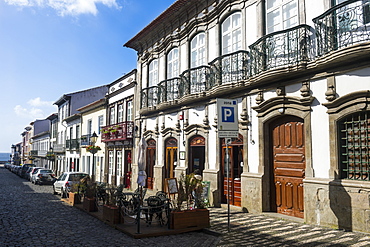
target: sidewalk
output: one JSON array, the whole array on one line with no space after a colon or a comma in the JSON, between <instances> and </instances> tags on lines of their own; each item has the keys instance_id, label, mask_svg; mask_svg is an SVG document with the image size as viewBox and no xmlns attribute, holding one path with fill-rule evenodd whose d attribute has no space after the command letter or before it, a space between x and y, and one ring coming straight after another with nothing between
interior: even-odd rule
<instances>
[{"instance_id":1,"label":"sidewalk","mask_svg":"<svg viewBox=\"0 0 370 247\"><path fill-rule=\"evenodd\" d=\"M228 217L227 208L210 208L211 223L211 227L203 231L213 234L220 234L220 243L216 246L306 246L351 246L355 247L364 246L370 246L370 234L354 232L349 232L305 224L303 220L274 213L258 214L243 213L240 208L233 208L230 213L230 232L228 232Z\"/></svg>"}]
</instances>

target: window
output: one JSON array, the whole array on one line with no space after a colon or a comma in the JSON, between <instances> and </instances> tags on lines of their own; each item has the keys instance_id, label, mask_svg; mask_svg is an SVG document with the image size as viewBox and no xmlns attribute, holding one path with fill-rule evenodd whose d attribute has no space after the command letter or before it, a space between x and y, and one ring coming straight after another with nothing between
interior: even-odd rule
<instances>
[{"instance_id":1,"label":"window","mask_svg":"<svg viewBox=\"0 0 370 247\"><path fill-rule=\"evenodd\" d=\"M92 121L90 118L87 123L87 134L90 135L92 134Z\"/></svg>"},{"instance_id":2,"label":"window","mask_svg":"<svg viewBox=\"0 0 370 247\"><path fill-rule=\"evenodd\" d=\"M149 65L149 79L148 83L149 83L148 87L155 86L158 84L158 62L157 60L153 60Z\"/></svg>"},{"instance_id":3,"label":"window","mask_svg":"<svg viewBox=\"0 0 370 247\"><path fill-rule=\"evenodd\" d=\"M128 101L127 102L127 121L133 121L133 111L132 113L133 109L133 104L132 100Z\"/></svg>"},{"instance_id":4,"label":"window","mask_svg":"<svg viewBox=\"0 0 370 247\"><path fill-rule=\"evenodd\" d=\"M340 171L342 179L361 180L370 180L370 111L351 114L338 123L338 131L340 138L339 154L340 156Z\"/></svg>"},{"instance_id":5,"label":"window","mask_svg":"<svg viewBox=\"0 0 370 247\"><path fill-rule=\"evenodd\" d=\"M102 115L100 116L98 116L98 133L100 134L101 133L101 129L104 124L104 116Z\"/></svg>"},{"instance_id":6,"label":"window","mask_svg":"<svg viewBox=\"0 0 370 247\"><path fill-rule=\"evenodd\" d=\"M113 175L113 171L114 157L114 153L113 151L109 151L109 168L108 166L109 172L108 170L109 174L109 175Z\"/></svg>"},{"instance_id":7,"label":"window","mask_svg":"<svg viewBox=\"0 0 370 247\"><path fill-rule=\"evenodd\" d=\"M70 127L70 134L69 139L71 139L69 140L74 139L73 136L73 127Z\"/></svg>"},{"instance_id":8,"label":"window","mask_svg":"<svg viewBox=\"0 0 370 247\"><path fill-rule=\"evenodd\" d=\"M115 123L115 111L114 107L111 107L110 110L110 125L116 124Z\"/></svg>"},{"instance_id":9,"label":"window","mask_svg":"<svg viewBox=\"0 0 370 247\"><path fill-rule=\"evenodd\" d=\"M179 63L178 59L179 55L178 52L178 48L174 48L168 53L167 58L167 79L170 79L178 76L179 74Z\"/></svg>"},{"instance_id":10,"label":"window","mask_svg":"<svg viewBox=\"0 0 370 247\"><path fill-rule=\"evenodd\" d=\"M77 125L76 128L76 139L79 139L80 135L80 125Z\"/></svg>"},{"instance_id":11,"label":"window","mask_svg":"<svg viewBox=\"0 0 370 247\"><path fill-rule=\"evenodd\" d=\"M124 121L123 116L123 104L119 104L118 107L118 123L120 123Z\"/></svg>"},{"instance_id":12,"label":"window","mask_svg":"<svg viewBox=\"0 0 370 247\"><path fill-rule=\"evenodd\" d=\"M123 176L122 171L123 173L122 168L122 151L117 151L117 175L119 176Z\"/></svg>"},{"instance_id":13,"label":"window","mask_svg":"<svg viewBox=\"0 0 370 247\"><path fill-rule=\"evenodd\" d=\"M268 34L274 32L287 29L292 27L298 25L298 0L266 0L266 14L267 32Z\"/></svg>"},{"instance_id":14,"label":"window","mask_svg":"<svg viewBox=\"0 0 370 247\"><path fill-rule=\"evenodd\" d=\"M200 33L193 38L191 42L191 48L190 46L191 52L191 68L194 68L205 64L205 35L204 33Z\"/></svg>"},{"instance_id":15,"label":"window","mask_svg":"<svg viewBox=\"0 0 370 247\"><path fill-rule=\"evenodd\" d=\"M241 45L241 14L239 13L235 13L226 18L225 20L222 24L222 28L221 26L222 32L222 55L228 54L239 50L242 48Z\"/></svg>"}]
</instances>

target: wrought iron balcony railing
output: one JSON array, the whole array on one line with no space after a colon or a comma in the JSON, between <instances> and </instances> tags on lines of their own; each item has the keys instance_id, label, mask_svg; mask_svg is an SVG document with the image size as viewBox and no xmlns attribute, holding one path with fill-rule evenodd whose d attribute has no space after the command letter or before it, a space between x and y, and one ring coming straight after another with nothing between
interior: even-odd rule
<instances>
[{"instance_id":1,"label":"wrought iron balcony railing","mask_svg":"<svg viewBox=\"0 0 370 247\"><path fill-rule=\"evenodd\" d=\"M121 141L133 138L134 130L134 122L130 121L126 121L128 122L123 122L115 124L102 127L101 134L102 132L101 138L102 142L115 141Z\"/></svg>"},{"instance_id":2,"label":"wrought iron balcony railing","mask_svg":"<svg viewBox=\"0 0 370 247\"><path fill-rule=\"evenodd\" d=\"M179 88L180 97L190 94L203 92L209 89L210 87L209 81L210 71L210 67L208 66L200 66L195 68L189 69L185 71L180 75L181 79L180 85Z\"/></svg>"},{"instance_id":3,"label":"wrought iron balcony railing","mask_svg":"<svg viewBox=\"0 0 370 247\"><path fill-rule=\"evenodd\" d=\"M69 150L76 150L80 148L80 143L79 139L68 139L70 140L66 140L66 149Z\"/></svg>"},{"instance_id":4,"label":"wrought iron balcony railing","mask_svg":"<svg viewBox=\"0 0 370 247\"><path fill-rule=\"evenodd\" d=\"M159 90L159 102L163 103L164 102L170 102L175 100L179 98L179 87L181 78L177 77L175 78L174 78L166 80L163 81L158 84Z\"/></svg>"},{"instance_id":5,"label":"wrought iron balcony railing","mask_svg":"<svg viewBox=\"0 0 370 247\"><path fill-rule=\"evenodd\" d=\"M63 144L54 144L53 147L53 151L57 153L61 153L65 152L65 145Z\"/></svg>"},{"instance_id":6,"label":"wrought iron balcony railing","mask_svg":"<svg viewBox=\"0 0 370 247\"><path fill-rule=\"evenodd\" d=\"M215 59L210 63L212 74L210 78L210 88L218 85L227 84L240 81L245 80L249 77L248 70L248 61L249 57L247 51L238 51L233 53L221 56Z\"/></svg>"},{"instance_id":7,"label":"wrought iron balcony railing","mask_svg":"<svg viewBox=\"0 0 370 247\"><path fill-rule=\"evenodd\" d=\"M259 39L253 44L249 46L250 50L250 75L256 75L264 71L287 66L295 66L308 61L314 58L314 34L309 25L300 25L289 29L269 34Z\"/></svg>"},{"instance_id":8,"label":"wrought iron balcony railing","mask_svg":"<svg viewBox=\"0 0 370 247\"><path fill-rule=\"evenodd\" d=\"M157 105L159 100L158 94L159 88L156 86L151 86L153 87L144 88L142 91L142 108L152 107Z\"/></svg>"},{"instance_id":9,"label":"wrought iron balcony railing","mask_svg":"<svg viewBox=\"0 0 370 247\"><path fill-rule=\"evenodd\" d=\"M90 138L91 136L91 134L86 134L88 135L82 135L80 141L80 145L83 146L87 146L91 144Z\"/></svg>"},{"instance_id":10,"label":"wrought iron balcony railing","mask_svg":"<svg viewBox=\"0 0 370 247\"><path fill-rule=\"evenodd\" d=\"M349 0L333 7L321 15L313 19L315 26L317 39L318 55L322 55L334 50L370 40L370 0Z\"/></svg>"}]
</instances>

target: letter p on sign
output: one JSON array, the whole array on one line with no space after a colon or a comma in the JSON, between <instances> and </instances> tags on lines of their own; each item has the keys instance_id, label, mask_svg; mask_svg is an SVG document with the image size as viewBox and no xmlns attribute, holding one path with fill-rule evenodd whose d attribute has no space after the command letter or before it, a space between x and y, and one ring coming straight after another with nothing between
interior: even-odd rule
<instances>
[{"instance_id":1,"label":"letter p on sign","mask_svg":"<svg viewBox=\"0 0 370 247\"><path fill-rule=\"evenodd\" d=\"M232 107L222 107L222 122L232 122L236 121L234 119L234 108Z\"/></svg>"}]
</instances>

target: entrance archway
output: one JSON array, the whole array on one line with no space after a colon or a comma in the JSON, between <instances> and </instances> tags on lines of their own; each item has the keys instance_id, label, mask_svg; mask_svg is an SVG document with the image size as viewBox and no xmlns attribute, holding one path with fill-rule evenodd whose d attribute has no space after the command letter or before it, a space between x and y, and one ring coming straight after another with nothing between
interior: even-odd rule
<instances>
[{"instance_id":1,"label":"entrance archway","mask_svg":"<svg viewBox=\"0 0 370 247\"><path fill-rule=\"evenodd\" d=\"M154 181L154 167L156 159L156 141L153 139L149 139L147 142L147 146L146 159L147 165L146 169L147 177L147 188L149 189L153 189Z\"/></svg>"},{"instance_id":2,"label":"entrance archway","mask_svg":"<svg viewBox=\"0 0 370 247\"><path fill-rule=\"evenodd\" d=\"M175 138L171 137L166 140L165 147L166 152L165 155L165 177L163 178L174 178L175 176L174 172L175 168L175 162L177 163L178 160L177 155L177 149L178 149L177 145L177 141Z\"/></svg>"},{"instance_id":3,"label":"entrance archway","mask_svg":"<svg viewBox=\"0 0 370 247\"><path fill-rule=\"evenodd\" d=\"M302 119L294 116L288 116L275 120L270 124L271 142L271 158L272 162L271 166L273 171L271 178L272 182L271 195L271 209L279 213L302 218L304 217L304 205L303 180L305 177L305 147L304 124Z\"/></svg>"},{"instance_id":4,"label":"entrance archway","mask_svg":"<svg viewBox=\"0 0 370 247\"><path fill-rule=\"evenodd\" d=\"M205 138L201 136L195 136L190 140L189 155L189 163L188 170L189 168L189 173L193 173L196 170L200 170L198 171L203 172L204 168L205 158Z\"/></svg>"},{"instance_id":5,"label":"entrance archway","mask_svg":"<svg viewBox=\"0 0 370 247\"><path fill-rule=\"evenodd\" d=\"M230 159L229 168L230 166L229 174L229 178L227 176L226 151L226 146L224 137L221 141L222 145L222 149L221 162L222 166L221 170L222 176L221 176L223 188L222 189L223 192L222 197L222 202L225 203L227 202L227 194L229 194L229 204L237 206L241 206L241 175L243 171L242 163L243 161L243 138L239 133L239 137L236 139L234 139L228 147L229 155ZM227 181L229 179L229 190L228 192Z\"/></svg>"}]
</instances>

